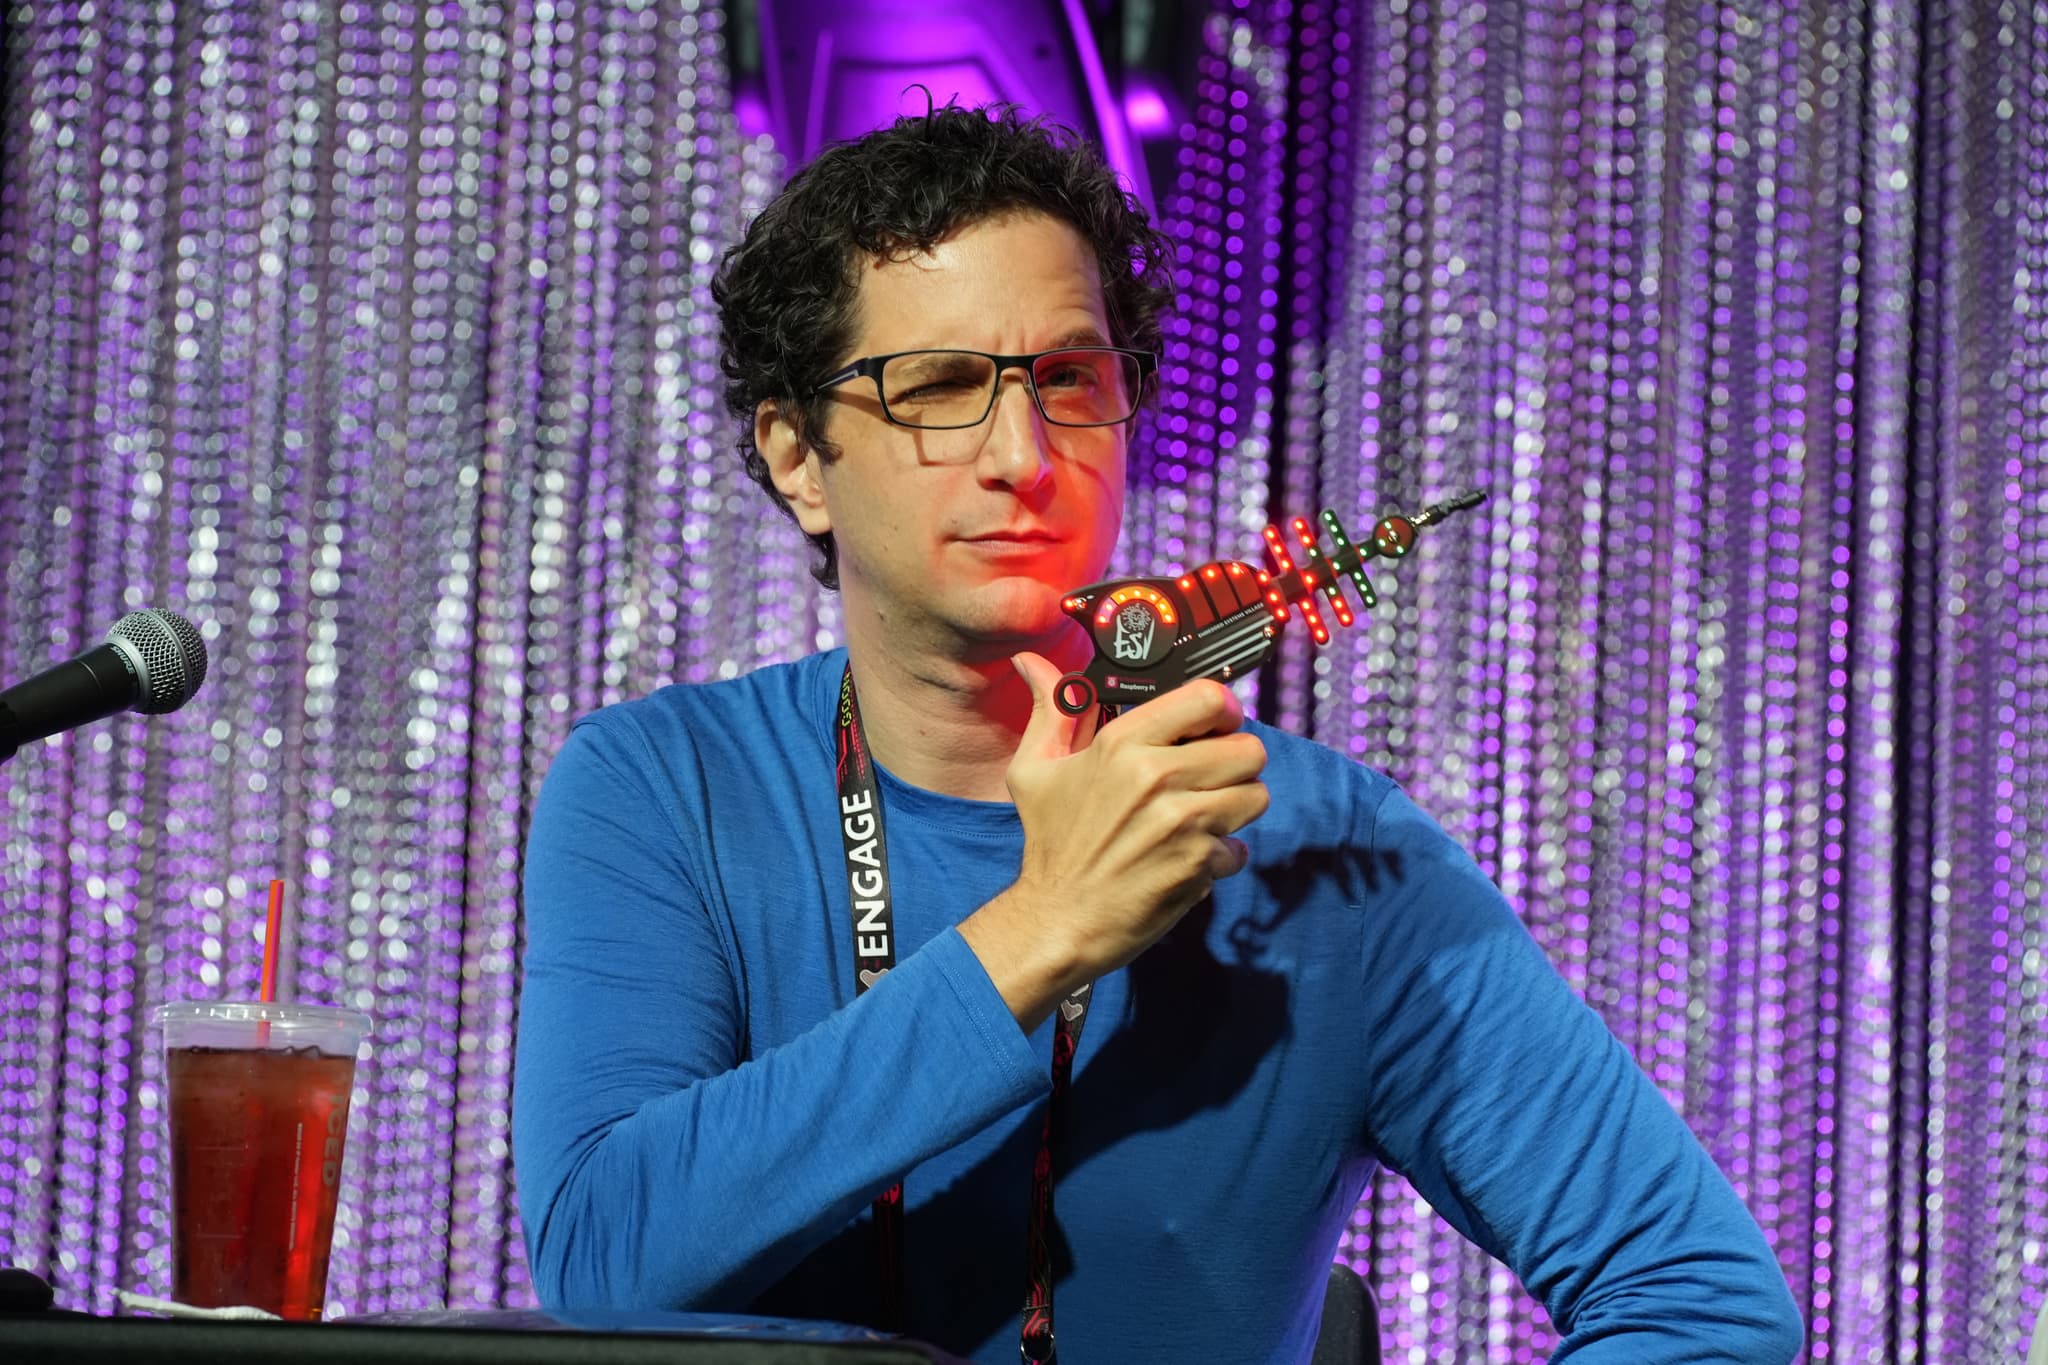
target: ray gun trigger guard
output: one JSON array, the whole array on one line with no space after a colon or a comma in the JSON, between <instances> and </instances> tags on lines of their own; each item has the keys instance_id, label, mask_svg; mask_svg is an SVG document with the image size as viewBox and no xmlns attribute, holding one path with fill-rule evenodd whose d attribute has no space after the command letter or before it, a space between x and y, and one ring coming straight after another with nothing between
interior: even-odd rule
<instances>
[{"instance_id":1,"label":"ray gun trigger guard","mask_svg":"<svg viewBox=\"0 0 2048 1365\"><path fill-rule=\"evenodd\" d=\"M1265 528L1265 547L1271 571L1236 561L1211 562L1177 578L1123 578L1075 589L1064 597L1061 609L1089 631L1095 655L1082 671L1062 675L1054 690L1054 702L1064 714L1077 717L1099 703L1137 705L1197 677L1229 682L1260 666L1273 653L1291 606L1300 612L1317 644L1327 643L1331 633L1315 600L1324 597L1339 626L1350 626L1356 618L1339 585L1348 578L1366 609L1378 601L1362 567L1369 558L1399 559L1411 550L1418 530L1484 501L1485 494L1471 490L1411 515L1391 514L1381 517L1368 540L1354 545L1331 510L1322 510L1319 521L1333 548L1326 552L1305 518L1293 518L1285 536L1276 525Z\"/></svg>"}]
</instances>

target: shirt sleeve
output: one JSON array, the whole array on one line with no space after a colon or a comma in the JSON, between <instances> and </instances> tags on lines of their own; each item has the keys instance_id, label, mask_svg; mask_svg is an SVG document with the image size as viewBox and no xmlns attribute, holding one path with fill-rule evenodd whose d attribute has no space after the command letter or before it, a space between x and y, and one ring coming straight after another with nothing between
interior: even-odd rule
<instances>
[{"instance_id":1,"label":"shirt sleeve","mask_svg":"<svg viewBox=\"0 0 2048 1365\"><path fill-rule=\"evenodd\" d=\"M954 1145L1047 1088L1027 1041L966 942L953 930L930 942L849 1005L785 1045L747 1057L741 999L672 808L647 776L653 764L638 729L602 715L579 724L551 769L535 809L524 872L526 935L513 1121L519 1196L536 1290L547 1307L742 1309L919 1162Z\"/></svg>"},{"instance_id":2,"label":"shirt sleeve","mask_svg":"<svg viewBox=\"0 0 2048 1365\"><path fill-rule=\"evenodd\" d=\"M1478 866L1401 792L1390 791L1375 816L1372 855L1377 863L1364 931L1372 1142L1454 1228L1508 1265L1546 1308L1563 1337L1552 1360L1577 1365L1790 1361L1799 1350L1803 1328L1785 1279L1761 1230L1694 1136L1623 1046L1559 976Z\"/></svg>"}]
</instances>

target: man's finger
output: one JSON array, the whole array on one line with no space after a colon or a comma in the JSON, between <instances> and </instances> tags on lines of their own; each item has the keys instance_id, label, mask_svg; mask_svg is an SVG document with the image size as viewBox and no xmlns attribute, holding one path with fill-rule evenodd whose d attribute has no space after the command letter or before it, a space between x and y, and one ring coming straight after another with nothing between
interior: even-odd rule
<instances>
[{"instance_id":1,"label":"man's finger","mask_svg":"<svg viewBox=\"0 0 2048 1365\"><path fill-rule=\"evenodd\" d=\"M1103 707L1098 704L1088 708L1082 715L1076 718L1076 725L1071 744L1071 751L1077 753L1085 751L1093 742L1103 723Z\"/></svg>"},{"instance_id":2,"label":"man's finger","mask_svg":"<svg viewBox=\"0 0 2048 1365\"><path fill-rule=\"evenodd\" d=\"M1235 837L1223 836L1217 838L1205 865L1205 869L1210 877L1218 880L1235 874L1243 869L1249 861L1248 845Z\"/></svg>"},{"instance_id":3,"label":"man's finger","mask_svg":"<svg viewBox=\"0 0 2048 1365\"><path fill-rule=\"evenodd\" d=\"M1267 757L1264 745L1256 736L1240 731L1234 734L1205 737L1177 746L1175 755L1189 761L1188 784L1191 790L1220 790L1251 782L1263 773Z\"/></svg>"},{"instance_id":4,"label":"man's finger","mask_svg":"<svg viewBox=\"0 0 2048 1365\"><path fill-rule=\"evenodd\" d=\"M1062 674L1054 664L1037 654L1025 651L1012 656L1011 662L1031 692L1032 711L1016 751L1017 757L1048 760L1065 757L1086 745L1077 741L1080 718L1066 716L1054 702L1054 691Z\"/></svg>"},{"instance_id":5,"label":"man's finger","mask_svg":"<svg viewBox=\"0 0 2048 1365\"><path fill-rule=\"evenodd\" d=\"M1211 735L1222 735L1237 731L1243 725L1243 706L1228 688L1213 680L1199 679L1184 684L1150 700L1119 717L1118 726L1128 740L1164 745Z\"/></svg>"}]
</instances>

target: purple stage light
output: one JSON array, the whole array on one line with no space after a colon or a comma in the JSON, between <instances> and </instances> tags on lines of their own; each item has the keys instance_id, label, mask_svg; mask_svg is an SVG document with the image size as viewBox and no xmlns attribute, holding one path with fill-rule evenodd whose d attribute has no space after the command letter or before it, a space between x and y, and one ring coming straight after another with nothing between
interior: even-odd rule
<instances>
[{"instance_id":1,"label":"purple stage light","mask_svg":"<svg viewBox=\"0 0 2048 1365\"><path fill-rule=\"evenodd\" d=\"M1142 139L1160 139L1177 134L1179 124L1170 107L1167 98L1156 85L1139 80L1127 83L1123 101L1123 109L1126 125L1133 135Z\"/></svg>"},{"instance_id":2,"label":"purple stage light","mask_svg":"<svg viewBox=\"0 0 2048 1365\"><path fill-rule=\"evenodd\" d=\"M781 151L795 163L807 161L824 147L925 109L925 88L934 102L976 106L993 102L1016 103L1033 114L1047 115L1095 140L1143 203L1151 200L1149 174L1130 146L1118 92L1111 89L1086 8L1079 0L1020 0L997 7L969 0L859 0L854 4L817 0L763 0L758 9L762 71L759 92Z\"/></svg>"}]
</instances>

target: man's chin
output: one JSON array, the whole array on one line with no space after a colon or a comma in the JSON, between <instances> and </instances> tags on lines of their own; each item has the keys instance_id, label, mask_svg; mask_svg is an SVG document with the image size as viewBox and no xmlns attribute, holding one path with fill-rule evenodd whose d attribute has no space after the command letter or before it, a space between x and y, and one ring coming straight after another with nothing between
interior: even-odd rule
<instances>
[{"instance_id":1,"label":"man's chin","mask_svg":"<svg viewBox=\"0 0 2048 1365\"><path fill-rule=\"evenodd\" d=\"M1046 590L1042 601L1012 604L1004 611L992 612L965 624L964 632L978 656L1004 659L1024 649L1055 659L1075 652L1076 644L1086 639L1082 628L1059 609L1060 595Z\"/></svg>"},{"instance_id":2,"label":"man's chin","mask_svg":"<svg viewBox=\"0 0 2048 1365\"><path fill-rule=\"evenodd\" d=\"M1060 609L1065 593L1092 580L1057 573L1061 581L1048 581L1053 575L1019 575L983 582L955 599L952 619L955 631L971 643L976 656L1000 660L1024 649L1056 659L1066 658L1076 667L1089 656L1085 629Z\"/></svg>"}]
</instances>

